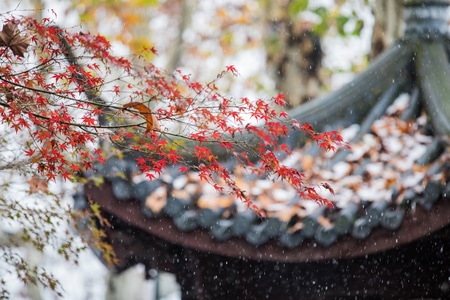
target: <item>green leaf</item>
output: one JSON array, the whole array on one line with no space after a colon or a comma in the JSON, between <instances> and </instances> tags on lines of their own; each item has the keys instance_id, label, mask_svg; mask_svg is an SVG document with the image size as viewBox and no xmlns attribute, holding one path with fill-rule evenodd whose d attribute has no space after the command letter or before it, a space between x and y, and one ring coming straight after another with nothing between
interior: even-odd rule
<instances>
[{"instance_id":1,"label":"green leaf","mask_svg":"<svg viewBox=\"0 0 450 300\"><path fill-rule=\"evenodd\" d=\"M295 0L291 2L288 7L288 12L290 16L294 16L296 15L300 12L306 10L306 9L308 6L308 0Z\"/></svg>"},{"instance_id":2,"label":"green leaf","mask_svg":"<svg viewBox=\"0 0 450 300\"><path fill-rule=\"evenodd\" d=\"M361 32L361 31L364 27L364 21L362 20L357 20L355 26L354 30L352 31L352 35L359 36L360 36Z\"/></svg>"},{"instance_id":3,"label":"green leaf","mask_svg":"<svg viewBox=\"0 0 450 300\"><path fill-rule=\"evenodd\" d=\"M329 27L328 23L322 20L322 22L313 26L312 31L313 29L313 32L320 36L323 36L328 31Z\"/></svg>"},{"instance_id":4,"label":"green leaf","mask_svg":"<svg viewBox=\"0 0 450 300\"><path fill-rule=\"evenodd\" d=\"M323 19L326 19L328 14L328 10L324 7L319 7L313 10L311 11L316 14Z\"/></svg>"},{"instance_id":5,"label":"green leaf","mask_svg":"<svg viewBox=\"0 0 450 300\"><path fill-rule=\"evenodd\" d=\"M314 32L320 36L322 36L328 31L329 27L329 17L330 19L329 13L327 9L323 7L319 7L311 11L320 17L321 21L320 23L314 25L312 29Z\"/></svg>"},{"instance_id":6,"label":"green leaf","mask_svg":"<svg viewBox=\"0 0 450 300\"><path fill-rule=\"evenodd\" d=\"M346 35L345 28L345 26L349 20L349 18L345 16L338 16L336 19L336 25L339 35L344 36Z\"/></svg>"}]
</instances>

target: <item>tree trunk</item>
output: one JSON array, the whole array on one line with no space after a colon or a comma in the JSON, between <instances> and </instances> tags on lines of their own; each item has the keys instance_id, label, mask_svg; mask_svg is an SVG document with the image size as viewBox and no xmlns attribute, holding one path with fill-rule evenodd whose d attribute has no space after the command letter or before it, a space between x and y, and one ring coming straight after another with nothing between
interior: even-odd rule
<instances>
[{"instance_id":1,"label":"tree trunk","mask_svg":"<svg viewBox=\"0 0 450 300\"><path fill-rule=\"evenodd\" d=\"M182 55L184 50L183 41L183 35L185 31L189 26L191 21L192 14L195 10L197 5L197 1L182 0L180 4L179 12L178 29L178 33L176 38L172 46L171 51L169 54L169 59L166 68L169 72L175 71L181 64Z\"/></svg>"},{"instance_id":2,"label":"tree trunk","mask_svg":"<svg viewBox=\"0 0 450 300\"><path fill-rule=\"evenodd\" d=\"M267 56L267 64L273 75L276 85L277 90L283 93L288 101L288 107L292 108L318 96L322 82L319 71L321 67L321 62L323 55L319 36L312 32L308 23L301 21L290 16L288 12L288 8L290 1L266 1L264 9L264 40Z\"/></svg>"},{"instance_id":3,"label":"tree trunk","mask_svg":"<svg viewBox=\"0 0 450 300\"><path fill-rule=\"evenodd\" d=\"M370 55L371 59L376 57L388 47L397 39L402 36L404 28L404 23L402 15L403 13L403 5L401 0L375 0L375 3L373 11L375 22L372 35L371 46L371 51Z\"/></svg>"}]
</instances>

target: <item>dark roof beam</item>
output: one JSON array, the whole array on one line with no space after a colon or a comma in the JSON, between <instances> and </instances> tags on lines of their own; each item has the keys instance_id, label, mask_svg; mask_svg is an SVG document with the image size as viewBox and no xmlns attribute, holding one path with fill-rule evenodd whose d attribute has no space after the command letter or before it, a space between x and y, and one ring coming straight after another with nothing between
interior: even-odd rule
<instances>
[{"instance_id":1,"label":"dark roof beam","mask_svg":"<svg viewBox=\"0 0 450 300\"><path fill-rule=\"evenodd\" d=\"M413 52L413 48L409 40L400 40L382 54L363 72L356 77L356 78L339 89L318 99L306 103L301 106L290 111L290 115L302 122L308 122L317 130L327 129L327 125L332 125L344 120L347 125L360 121L377 102L381 94L388 89L392 84L401 79L409 76L408 68L412 62Z\"/></svg>"},{"instance_id":2,"label":"dark roof beam","mask_svg":"<svg viewBox=\"0 0 450 300\"><path fill-rule=\"evenodd\" d=\"M424 41L418 45L416 65L419 83L426 109L436 135L450 135L450 71L449 62L446 54L446 50L442 43L435 42L429 43Z\"/></svg>"}]
</instances>

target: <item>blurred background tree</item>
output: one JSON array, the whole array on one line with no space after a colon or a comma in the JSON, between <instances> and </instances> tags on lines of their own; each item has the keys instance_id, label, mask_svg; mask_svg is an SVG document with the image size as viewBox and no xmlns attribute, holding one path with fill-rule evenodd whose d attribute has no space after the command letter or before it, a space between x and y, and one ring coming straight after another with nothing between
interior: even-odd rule
<instances>
[{"instance_id":1,"label":"blurred background tree","mask_svg":"<svg viewBox=\"0 0 450 300\"><path fill-rule=\"evenodd\" d=\"M77 0L28 0L38 16L53 8L57 13L57 22L64 26L82 26L85 30L107 36L119 52L140 53L150 59L157 65L170 71L179 69L192 74L200 81L206 78L208 74L220 72L224 65L234 64L241 73L241 79L222 83L221 87L229 90L232 94L255 93L259 96L275 95L278 91L284 93L289 102L289 107L294 107L339 86L361 70L374 58L400 36L403 29L402 12L402 0L283 0L279 1L259 0L244 1L240 0L215 1L201 0ZM159 54L153 57L150 51L143 50L155 48Z\"/></svg>"},{"instance_id":2,"label":"blurred background tree","mask_svg":"<svg viewBox=\"0 0 450 300\"><path fill-rule=\"evenodd\" d=\"M212 2L203 0L178 0L172 1L150 0L132 0L90 1L73 1L65 12L77 11L81 24L110 38L134 53L141 51L143 47L155 47L160 53L155 62L170 71L181 68L199 77L207 72L203 69L208 65L208 71L219 71L223 65L239 62L238 69L243 71L245 86L229 85L238 93L244 90L249 90L272 94L277 90L285 93L291 108L318 96L340 84L333 81L335 72L356 73L367 65L368 61L376 56L398 38L402 30L402 1L376 0L351 0L319 1L297 0L270 1L266 0ZM335 42L349 48L359 47L364 51L353 51L353 57L340 57ZM371 35L371 45L356 45ZM347 69L335 61L340 59L347 60Z\"/></svg>"}]
</instances>

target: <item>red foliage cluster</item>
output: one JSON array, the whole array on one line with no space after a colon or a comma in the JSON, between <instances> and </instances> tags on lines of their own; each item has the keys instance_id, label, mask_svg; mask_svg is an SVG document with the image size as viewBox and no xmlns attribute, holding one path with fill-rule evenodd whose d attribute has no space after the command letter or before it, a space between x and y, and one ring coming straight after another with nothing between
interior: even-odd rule
<instances>
[{"instance_id":1,"label":"red foliage cluster","mask_svg":"<svg viewBox=\"0 0 450 300\"><path fill-rule=\"evenodd\" d=\"M95 160L102 160L109 154L103 152L97 141L106 139L119 150L140 153L137 163L141 170L152 178L170 165L177 165L182 173L192 167L197 169L201 178L210 182L219 190L226 188L253 209L263 215L236 184L233 177L220 161L225 157L234 156L244 167L259 174L278 177L292 184L302 196L324 203L330 203L317 195L314 188L305 184L303 175L299 170L281 165L273 151L281 151L290 154L289 146L280 142L292 130L300 130L311 137L325 150L332 150L343 142L336 132L317 134L310 126L291 119L283 109L285 102L283 95L279 94L270 101L231 98L219 93L215 83L226 75L238 76L235 66L229 66L210 83L204 84L191 80L190 76L179 71L170 74L138 58L124 58L113 55L108 41L103 37L80 32L71 32L51 26L50 20L45 20L41 23L29 18L4 20L6 24L16 24L20 30L16 33L28 39L29 47L22 57L6 44L0 46L0 120L17 132L28 132L31 139L24 151L38 172L50 180L60 176L69 180L81 170L91 169ZM153 126L159 123L161 127Z\"/></svg>"}]
</instances>

